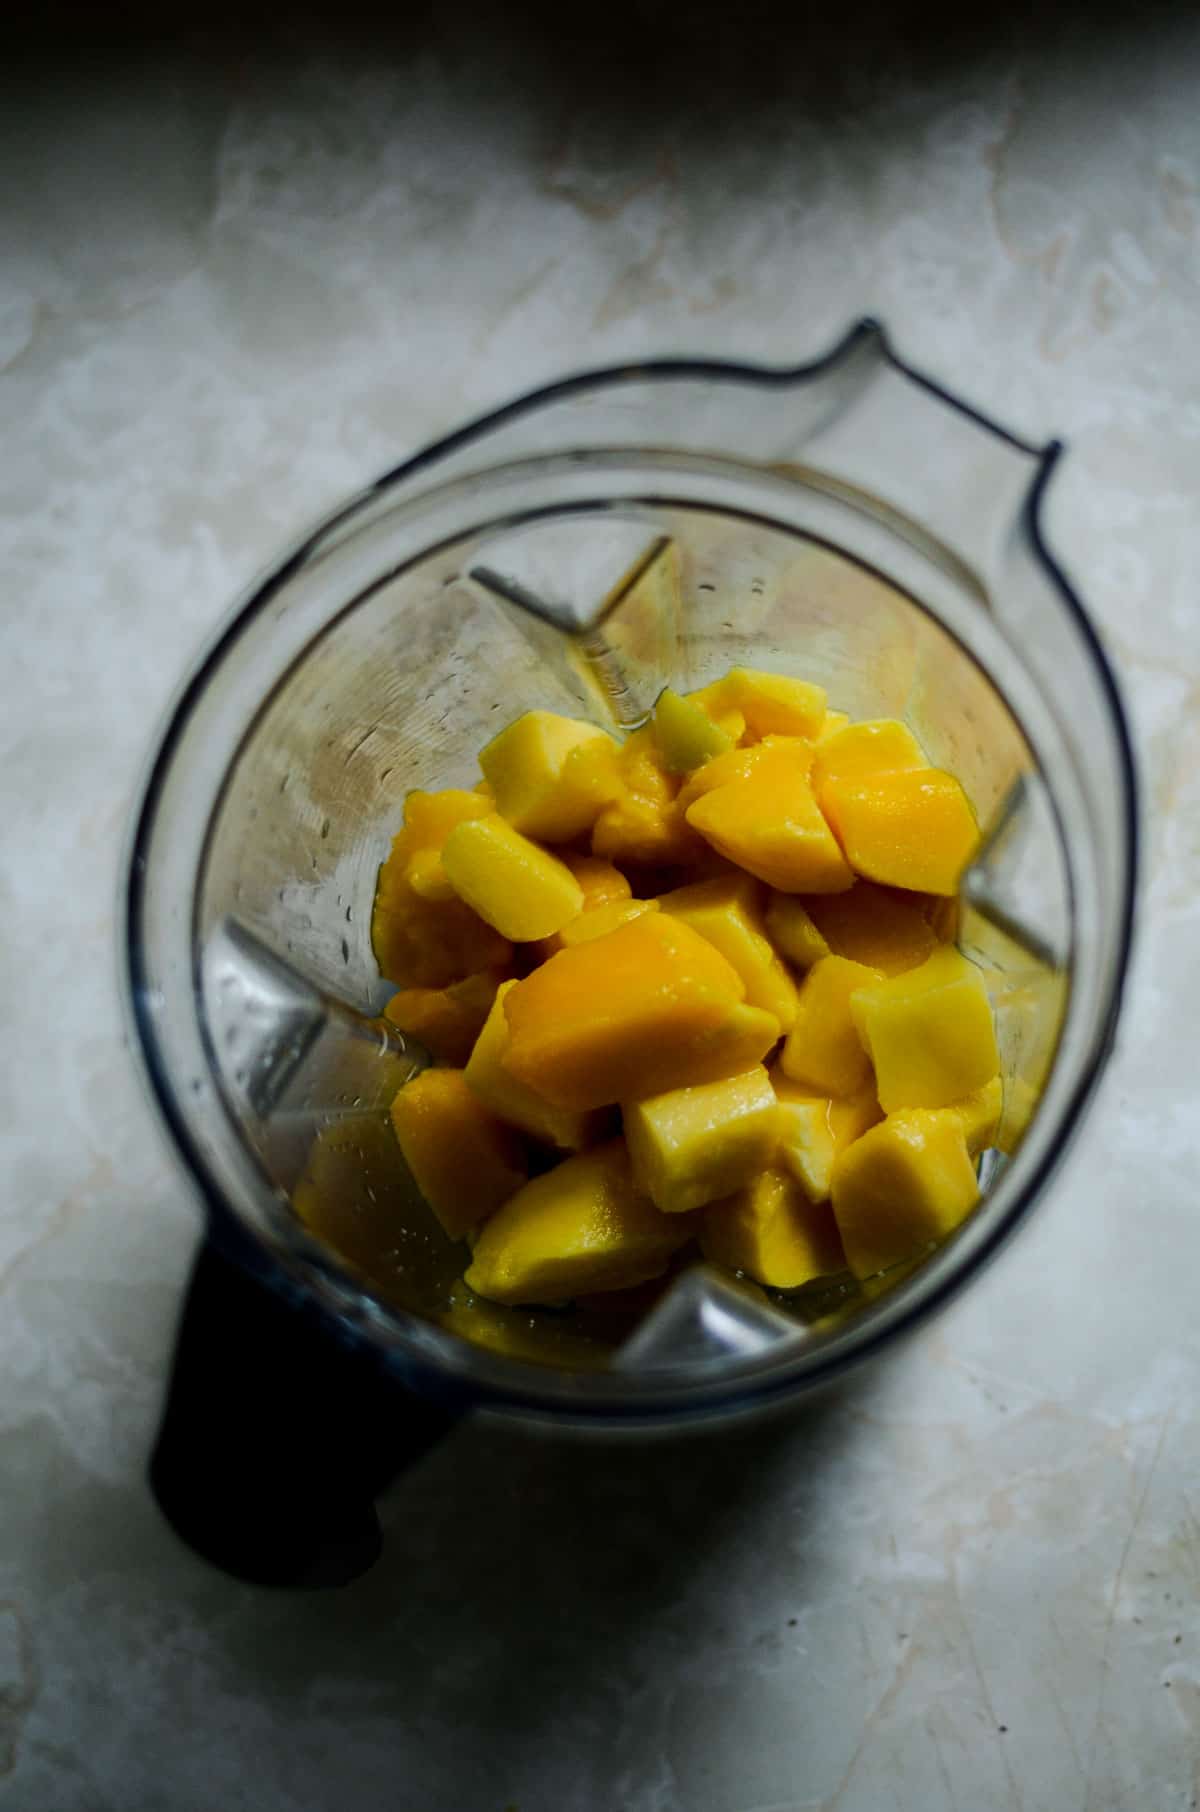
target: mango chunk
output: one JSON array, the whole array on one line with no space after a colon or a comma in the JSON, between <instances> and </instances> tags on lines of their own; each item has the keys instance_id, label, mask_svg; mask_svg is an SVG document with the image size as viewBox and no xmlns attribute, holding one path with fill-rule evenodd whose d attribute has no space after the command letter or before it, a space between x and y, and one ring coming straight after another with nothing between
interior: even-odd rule
<instances>
[{"instance_id":1,"label":"mango chunk","mask_svg":"<svg viewBox=\"0 0 1200 1812\"><path fill-rule=\"evenodd\" d=\"M546 937L558 931L582 909L582 889L566 864L512 827L503 817L493 814L462 824L450 833L442 850L443 868L460 897L488 924L512 941L530 941Z\"/></svg>"},{"instance_id":2,"label":"mango chunk","mask_svg":"<svg viewBox=\"0 0 1200 1812\"><path fill-rule=\"evenodd\" d=\"M575 1111L556 1106L512 1076L504 1061L509 1045L509 1029L504 1007L505 998L517 984L508 980L498 988L491 1010L467 1062L464 1074L466 1083L489 1111L542 1143L567 1151L580 1150L595 1142L605 1130L607 1117L601 1113Z\"/></svg>"},{"instance_id":3,"label":"mango chunk","mask_svg":"<svg viewBox=\"0 0 1200 1812\"><path fill-rule=\"evenodd\" d=\"M828 709L820 729L813 738L813 748L818 751L823 748L851 722L847 713Z\"/></svg>"},{"instance_id":4,"label":"mango chunk","mask_svg":"<svg viewBox=\"0 0 1200 1812\"><path fill-rule=\"evenodd\" d=\"M722 953L743 979L746 1001L773 1014L786 1033L795 1018L797 993L796 985L767 936L759 900L760 890L751 876L734 871L727 875L686 886L660 896L660 908L691 927Z\"/></svg>"},{"instance_id":5,"label":"mango chunk","mask_svg":"<svg viewBox=\"0 0 1200 1812\"><path fill-rule=\"evenodd\" d=\"M758 1062L778 1034L778 1020L749 1006L735 1019L734 1009L743 1006L744 986L736 971L717 950L688 926L661 912L644 914L604 936L562 951L507 992L504 1003L511 1035L505 1064L514 1076L560 1106L587 1109L714 1079ZM749 1046L765 1040L756 1052L734 1067L732 1057L745 1051L746 1036L730 1040L730 1026L749 1027Z\"/></svg>"},{"instance_id":6,"label":"mango chunk","mask_svg":"<svg viewBox=\"0 0 1200 1812\"><path fill-rule=\"evenodd\" d=\"M673 800L659 801L627 791L620 798L604 808L597 817L592 836L592 849L596 855L613 861L645 865L688 863L704 848L702 842L689 828Z\"/></svg>"},{"instance_id":7,"label":"mango chunk","mask_svg":"<svg viewBox=\"0 0 1200 1812\"><path fill-rule=\"evenodd\" d=\"M870 880L915 891L943 895L955 894L962 873L978 846L979 832L973 813L958 780L941 770L927 768L825 780L818 801L852 869Z\"/></svg>"},{"instance_id":8,"label":"mango chunk","mask_svg":"<svg viewBox=\"0 0 1200 1812\"><path fill-rule=\"evenodd\" d=\"M484 814L488 808L475 794L453 789L435 793L411 791L405 801L405 819L380 870L372 912L372 945L382 975L400 985L440 988L481 970L504 966L512 956L511 945L458 899L426 898L414 888L410 874L412 862L424 852L439 852L447 836L457 825Z\"/></svg>"},{"instance_id":9,"label":"mango chunk","mask_svg":"<svg viewBox=\"0 0 1200 1812\"><path fill-rule=\"evenodd\" d=\"M466 1063L490 1012L500 983L504 978L503 970L480 973L440 989L422 988L400 989L385 1005L384 1016L400 1030L420 1043L435 1058L458 1067Z\"/></svg>"},{"instance_id":10,"label":"mango chunk","mask_svg":"<svg viewBox=\"0 0 1200 1812\"><path fill-rule=\"evenodd\" d=\"M829 893L850 888L854 878L803 774L799 772L787 752L772 747L744 778L732 780L697 798L686 810L686 819L721 855L783 892Z\"/></svg>"},{"instance_id":11,"label":"mango chunk","mask_svg":"<svg viewBox=\"0 0 1200 1812\"><path fill-rule=\"evenodd\" d=\"M440 850L449 834L458 824L486 815L490 808L486 800L474 791L450 788L435 791L415 790L408 793L404 802L404 825L397 842L402 842L408 856L424 849Z\"/></svg>"},{"instance_id":12,"label":"mango chunk","mask_svg":"<svg viewBox=\"0 0 1200 1812\"><path fill-rule=\"evenodd\" d=\"M851 995L882 979L879 971L835 955L821 958L809 972L800 989L796 1017L780 1058L783 1073L792 1081L803 1084L813 1093L846 1098L862 1093L871 1082L871 1064L851 1010Z\"/></svg>"},{"instance_id":13,"label":"mango chunk","mask_svg":"<svg viewBox=\"0 0 1200 1812\"><path fill-rule=\"evenodd\" d=\"M707 1084L670 1091L624 1106L622 1118L636 1184L664 1214L688 1213L748 1183L773 1157L777 1135L777 1101L766 1070L760 1065L745 1073Z\"/></svg>"},{"instance_id":14,"label":"mango chunk","mask_svg":"<svg viewBox=\"0 0 1200 1812\"><path fill-rule=\"evenodd\" d=\"M733 668L722 683L721 702L739 710L745 718L748 734L757 738L773 733L810 739L820 732L826 714L826 695L823 688L810 682L748 668Z\"/></svg>"},{"instance_id":15,"label":"mango chunk","mask_svg":"<svg viewBox=\"0 0 1200 1812\"><path fill-rule=\"evenodd\" d=\"M872 1087L846 1100L814 1095L777 1069L771 1076L778 1102L778 1165L792 1174L810 1201L818 1202L830 1198L835 1160L850 1144L883 1117Z\"/></svg>"},{"instance_id":16,"label":"mango chunk","mask_svg":"<svg viewBox=\"0 0 1200 1812\"><path fill-rule=\"evenodd\" d=\"M812 766L813 748L807 741L797 738L772 737L769 741L756 743L746 748L734 748L712 758L687 777L678 794L679 809L686 814L687 808L697 799L733 781L748 778L763 761L779 761L789 756L791 770L807 779Z\"/></svg>"},{"instance_id":17,"label":"mango chunk","mask_svg":"<svg viewBox=\"0 0 1200 1812\"><path fill-rule=\"evenodd\" d=\"M929 919L927 898L859 880L847 893L813 898L805 902L808 913L830 952L873 967L888 977L919 966L932 954L939 940Z\"/></svg>"},{"instance_id":18,"label":"mango chunk","mask_svg":"<svg viewBox=\"0 0 1200 1812\"><path fill-rule=\"evenodd\" d=\"M834 1165L832 1204L851 1271L862 1280L917 1256L949 1235L975 1206L979 1195L978 1182L958 1115L945 1111L912 1110L890 1115L851 1144Z\"/></svg>"},{"instance_id":19,"label":"mango chunk","mask_svg":"<svg viewBox=\"0 0 1200 1812\"><path fill-rule=\"evenodd\" d=\"M570 841L589 830L600 807L587 780L588 770L583 764L570 765L569 759L576 750L590 747L617 754L613 739L597 726L544 710L531 710L514 720L480 751L479 762L500 813L514 828L527 836L553 842Z\"/></svg>"},{"instance_id":20,"label":"mango chunk","mask_svg":"<svg viewBox=\"0 0 1200 1812\"><path fill-rule=\"evenodd\" d=\"M952 1104L950 1110L956 1113L962 1126L969 1154L975 1156L996 1143L1004 1104L1004 1093L1002 1079L998 1074L982 1087Z\"/></svg>"},{"instance_id":21,"label":"mango chunk","mask_svg":"<svg viewBox=\"0 0 1200 1812\"><path fill-rule=\"evenodd\" d=\"M708 1208L703 1215L700 1240L705 1257L735 1272L743 1272L762 1285L782 1290L793 1290L816 1279L846 1270L846 1260L830 1206L810 1203L794 1179L780 1169L766 1169L740 1190Z\"/></svg>"},{"instance_id":22,"label":"mango chunk","mask_svg":"<svg viewBox=\"0 0 1200 1812\"><path fill-rule=\"evenodd\" d=\"M672 1255L694 1235L690 1221L662 1215L635 1186L629 1156L623 1141L618 1139L566 1161L518 1190L482 1227L465 1281L470 1290L499 1303L555 1304L581 1294L628 1288L661 1274Z\"/></svg>"},{"instance_id":23,"label":"mango chunk","mask_svg":"<svg viewBox=\"0 0 1200 1812\"><path fill-rule=\"evenodd\" d=\"M612 862L593 856L566 852L560 857L580 885L582 896L581 916L593 908L630 899L632 890L628 879ZM537 942L536 948L539 958L544 959L563 947L563 936L561 931Z\"/></svg>"},{"instance_id":24,"label":"mango chunk","mask_svg":"<svg viewBox=\"0 0 1200 1812\"><path fill-rule=\"evenodd\" d=\"M391 1106L391 1119L402 1153L416 1184L450 1239L459 1240L525 1183L528 1171L517 1135L488 1112L468 1086L460 1069L427 1069L402 1087Z\"/></svg>"},{"instance_id":25,"label":"mango chunk","mask_svg":"<svg viewBox=\"0 0 1200 1812\"><path fill-rule=\"evenodd\" d=\"M654 738L664 765L670 773L687 774L710 759L732 748L735 741L704 709L667 687L659 696L655 706L653 725Z\"/></svg>"},{"instance_id":26,"label":"mango chunk","mask_svg":"<svg viewBox=\"0 0 1200 1812\"><path fill-rule=\"evenodd\" d=\"M920 967L855 992L850 1009L874 1066L880 1103L888 1114L905 1108L939 1108L948 1106L991 1081L1001 1068L992 1012L981 972L952 946L940 946Z\"/></svg>"},{"instance_id":27,"label":"mango chunk","mask_svg":"<svg viewBox=\"0 0 1200 1812\"><path fill-rule=\"evenodd\" d=\"M778 951L795 966L806 969L830 952L829 945L804 903L798 897L771 890L765 915L767 934Z\"/></svg>"},{"instance_id":28,"label":"mango chunk","mask_svg":"<svg viewBox=\"0 0 1200 1812\"><path fill-rule=\"evenodd\" d=\"M845 724L837 734L822 738L814 765L814 785L819 795L826 780L860 778L885 772L926 768L930 765L914 735L900 720L877 719Z\"/></svg>"},{"instance_id":29,"label":"mango chunk","mask_svg":"<svg viewBox=\"0 0 1200 1812\"><path fill-rule=\"evenodd\" d=\"M558 935L561 948L566 948L601 937L647 912L660 910L657 899L637 900L630 898L607 902L585 911L568 923Z\"/></svg>"}]
</instances>

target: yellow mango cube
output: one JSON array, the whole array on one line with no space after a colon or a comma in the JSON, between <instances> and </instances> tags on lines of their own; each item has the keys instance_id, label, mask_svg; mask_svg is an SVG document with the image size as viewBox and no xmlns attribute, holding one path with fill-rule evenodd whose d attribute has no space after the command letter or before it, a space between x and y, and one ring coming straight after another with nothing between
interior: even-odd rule
<instances>
[{"instance_id":1,"label":"yellow mango cube","mask_svg":"<svg viewBox=\"0 0 1200 1812\"><path fill-rule=\"evenodd\" d=\"M580 885L582 897L581 916L602 905L630 900L632 890L628 879L612 862L593 856L563 852L561 859ZM536 942L538 958L545 959L563 947L563 936L561 931Z\"/></svg>"},{"instance_id":2,"label":"yellow mango cube","mask_svg":"<svg viewBox=\"0 0 1200 1812\"><path fill-rule=\"evenodd\" d=\"M735 740L704 709L667 687L659 696L655 706L653 725L654 738L664 766L673 774L686 774L734 746Z\"/></svg>"},{"instance_id":3,"label":"yellow mango cube","mask_svg":"<svg viewBox=\"0 0 1200 1812\"><path fill-rule=\"evenodd\" d=\"M996 1144L1004 1103L1004 1091L1001 1077L997 1075L984 1085L962 1099L951 1104L949 1111L956 1113L962 1126L968 1150L973 1156Z\"/></svg>"},{"instance_id":4,"label":"yellow mango cube","mask_svg":"<svg viewBox=\"0 0 1200 1812\"><path fill-rule=\"evenodd\" d=\"M823 748L851 722L847 713L828 709L820 729L813 738L813 748L818 751Z\"/></svg>"},{"instance_id":5,"label":"yellow mango cube","mask_svg":"<svg viewBox=\"0 0 1200 1812\"><path fill-rule=\"evenodd\" d=\"M391 1107L391 1119L402 1154L417 1186L450 1239L457 1240L490 1215L525 1182L528 1172L520 1142L512 1130L489 1113L469 1088L460 1069L428 1069L410 1080L398 1093Z\"/></svg>"},{"instance_id":6,"label":"yellow mango cube","mask_svg":"<svg viewBox=\"0 0 1200 1812\"><path fill-rule=\"evenodd\" d=\"M540 1142L565 1151L578 1151L596 1142L608 1126L606 1114L574 1110L556 1106L518 1080L504 1063L509 1045L509 1030L503 1002L517 983L507 980L498 988L493 1004L465 1067L464 1080L486 1108L499 1118Z\"/></svg>"},{"instance_id":7,"label":"yellow mango cube","mask_svg":"<svg viewBox=\"0 0 1200 1812\"><path fill-rule=\"evenodd\" d=\"M503 966L511 958L511 944L457 898L426 898L413 886L410 872L414 859L426 852L439 852L447 836L457 825L484 814L488 808L474 793L449 788L441 792L410 792L405 801L405 819L379 872L372 914L372 945L382 975L398 984L438 989L481 970Z\"/></svg>"},{"instance_id":8,"label":"yellow mango cube","mask_svg":"<svg viewBox=\"0 0 1200 1812\"><path fill-rule=\"evenodd\" d=\"M794 895L784 894L771 890L764 917L767 933L778 952L796 967L807 969L830 952L829 945L803 901Z\"/></svg>"},{"instance_id":9,"label":"yellow mango cube","mask_svg":"<svg viewBox=\"0 0 1200 1812\"><path fill-rule=\"evenodd\" d=\"M443 903L457 898L455 890L445 873L439 850L431 849L419 849L409 861L406 872L409 885L421 898L437 903Z\"/></svg>"},{"instance_id":10,"label":"yellow mango cube","mask_svg":"<svg viewBox=\"0 0 1200 1812\"><path fill-rule=\"evenodd\" d=\"M980 838L976 821L959 781L941 769L925 768L825 780L818 801L851 867L869 880L915 891L943 895L955 894L963 871L975 853Z\"/></svg>"},{"instance_id":11,"label":"yellow mango cube","mask_svg":"<svg viewBox=\"0 0 1200 1812\"><path fill-rule=\"evenodd\" d=\"M507 992L504 1003L512 1038L504 1062L515 1077L560 1106L587 1109L718 1078L757 1063L778 1036L778 1020L744 1004L744 984L722 955L688 926L661 912L644 914L600 938L563 950Z\"/></svg>"},{"instance_id":12,"label":"yellow mango cube","mask_svg":"<svg viewBox=\"0 0 1200 1812\"><path fill-rule=\"evenodd\" d=\"M892 1115L854 1141L835 1163L832 1194L833 1208L851 1271L862 1280L920 1255L954 1231L979 1200L978 1182L958 1114L946 1111L911 1110Z\"/></svg>"},{"instance_id":13,"label":"yellow mango cube","mask_svg":"<svg viewBox=\"0 0 1200 1812\"><path fill-rule=\"evenodd\" d=\"M880 970L887 977L919 966L932 954L939 940L929 918L930 899L860 880L847 893L811 898L805 902L806 910L831 952Z\"/></svg>"},{"instance_id":14,"label":"yellow mango cube","mask_svg":"<svg viewBox=\"0 0 1200 1812\"><path fill-rule=\"evenodd\" d=\"M723 856L782 892L833 893L851 887L854 878L804 776L784 750L770 749L747 776L721 785L696 799L686 810L686 822Z\"/></svg>"},{"instance_id":15,"label":"yellow mango cube","mask_svg":"<svg viewBox=\"0 0 1200 1812\"><path fill-rule=\"evenodd\" d=\"M766 1071L760 1064L746 1073L706 1084L673 1090L623 1105L623 1123L636 1183L664 1214L689 1212L739 1188L772 1161L777 1137L777 1100Z\"/></svg>"},{"instance_id":16,"label":"yellow mango cube","mask_svg":"<svg viewBox=\"0 0 1200 1812\"><path fill-rule=\"evenodd\" d=\"M851 996L883 978L878 971L832 954L819 960L808 973L799 991L796 1018L779 1060L784 1073L790 1080L805 1085L812 1093L847 1098L861 1093L871 1084L871 1064L851 1010Z\"/></svg>"},{"instance_id":17,"label":"yellow mango cube","mask_svg":"<svg viewBox=\"0 0 1200 1812\"><path fill-rule=\"evenodd\" d=\"M597 817L592 836L592 849L595 855L611 861L645 865L670 865L691 862L704 848L702 841L689 828L673 799L658 801L627 791L619 799L605 807Z\"/></svg>"},{"instance_id":18,"label":"yellow mango cube","mask_svg":"<svg viewBox=\"0 0 1200 1812\"><path fill-rule=\"evenodd\" d=\"M824 1201L830 1197L834 1164L841 1152L883 1117L872 1087L845 1100L812 1094L776 1068L771 1077L777 1098L779 1139L777 1164L791 1173L811 1201Z\"/></svg>"},{"instance_id":19,"label":"yellow mango cube","mask_svg":"<svg viewBox=\"0 0 1200 1812\"><path fill-rule=\"evenodd\" d=\"M836 734L821 739L813 770L814 786L819 794L825 782L832 779L861 778L884 772L928 768L930 764L911 730L898 719L877 719L845 724Z\"/></svg>"},{"instance_id":20,"label":"yellow mango cube","mask_svg":"<svg viewBox=\"0 0 1200 1812\"><path fill-rule=\"evenodd\" d=\"M462 900L505 937L517 942L536 940L555 933L581 910L583 897L580 885L564 862L516 830L497 813L459 825L450 833L442 850L442 866Z\"/></svg>"},{"instance_id":21,"label":"yellow mango cube","mask_svg":"<svg viewBox=\"0 0 1200 1812\"><path fill-rule=\"evenodd\" d=\"M706 1258L732 1271L742 1272L764 1286L782 1290L794 1290L816 1279L846 1270L846 1262L833 1214L827 1203L812 1204L793 1178L780 1169L766 1169L740 1190L707 1208L702 1218L700 1240Z\"/></svg>"},{"instance_id":22,"label":"yellow mango cube","mask_svg":"<svg viewBox=\"0 0 1200 1812\"><path fill-rule=\"evenodd\" d=\"M601 937L645 913L659 910L659 903L657 899L637 900L629 898L610 901L586 910L568 923L558 935L560 948L567 948Z\"/></svg>"},{"instance_id":23,"label":"yellow mango cube","mask_svg":"<svg viewBox=\"0 0 1200 1812\"><path fill-rule=\"evenodd\" d=\"M503 971L483 971L443 988L409 988L399 990L384 1006L384 1016L402 1032L417 1041L436 1059L460 1067L466 1063L493 1006L497 990L504 977Z\"/></svg>"},{"instance_id":24,"label":"yellow mango cube","mask_svg":"<svg viewBox=\"0 0 1200 1812\"><path fill-rule=\"evenodd\" d=\"M693 1237L691 1222L661 1214L635 1185L625 1141L618 1139L568 1160L519 1189L482 1227L465 1280L468 1289L499 1303L556 1304L579 1295L627 1288L662 1274L672 1254Z\"/></svg>"},{"instance_id":25,"label":"yellow mango cube","mask_svg":"<svg viewBox=\"0 0 1200 1812\"><path fill-rule=\"evenodd\" d=\"M695 883L660 896L660 908L694 929L726 957L744 981L746 1001L773 1014L785 1033L795 1018L797 986L769 940L760 905L760 890L751 876L734 871L727 875Z\"/></svg>"},{"instance_id":26,"label":"yellow mango cube","mask_svg":"<svg viewBox=\"0 0 1200 1812\"><path fill-rule=\"evenodd\" d=\"M998 1074L1000 1065L992 1011L981 972L952 946L939 946L922 966L855 992L850 1009L875 1069L879 1100L888 1114L903 1108L944 1108L982 1087Z\"/></svg>"},{"instance_id":27,"label":"yellow mango cube","mask_svg":"<svg viewBox=\"0 0 1200 1812\"><path fill-rule=\"evenodd\" d=\"M797 738L773 737L744 748L736 747L712 758L687 777L678 794L679 810L684 813L695 800L729 783L749 777L763 761L777 764L788 758L789 771L807 779L812 766L813 748L807 741Z\"/></svg>"},{"instance_id":28,"label":"yellow mango cube","mask_svg":"<svg viewBox=\"0 0 1200 1812\"><path fill-rule=\"evenodd\" d=\"M514 828L527 836L553 842L571 841L590 829L599 807L585 778L589 770L581 763L572 769L568 760L577 749L590 748L615 752L616 746L605 731L592 724L544 710L531 710L514 720L480 751L479 764L494 796L497 810Z\"/></svg>"},{"instance_id":29,"label":"yellow mango cube","mask_svg":"<svg viewBox=\"0 0 1200 1812\"><path fill-rule=\"evenodd\" d=\"M826 713L826 695L823 688L802 680L748 668L734 668L726 675L721 687L721 702L739 710L745 718L748 734L758 739L772 733L811 739L820 732Z\"/></svg>"}]
</instances>

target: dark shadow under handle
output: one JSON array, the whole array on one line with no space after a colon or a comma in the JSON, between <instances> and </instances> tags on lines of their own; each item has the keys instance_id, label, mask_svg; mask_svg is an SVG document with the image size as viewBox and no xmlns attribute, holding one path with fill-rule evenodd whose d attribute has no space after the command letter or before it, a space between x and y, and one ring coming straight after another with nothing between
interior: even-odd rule
<instances>
[{"instance_id":1,"label":"dark shadow under handle","mask_svg":"<svg viewBox=\"0 0 1200 1812\"><path fill-rule=\"evenodd\" d=\"M457 1410L421 1399L388 1376L371 1353L344 1346L310 1311L296 1308L209 1241L196 1260L178 1333L168 1397L150 1468L150 1483L160 1507L177 1534L203 1557L241 1580L267 1585L314 1587L346 1584L371 1566L381 1551L381 1534L373 1500L401 1468L417 1459L455 1423Z\"/></svg>"}]
</instances>

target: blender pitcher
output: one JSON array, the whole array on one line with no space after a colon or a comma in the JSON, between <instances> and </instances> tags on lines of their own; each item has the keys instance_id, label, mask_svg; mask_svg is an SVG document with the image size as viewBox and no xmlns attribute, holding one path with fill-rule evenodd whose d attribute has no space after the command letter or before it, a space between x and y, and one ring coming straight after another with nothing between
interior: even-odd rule
<instances>
[{"instance_id":1,"label":"blender pitcher","mask_svg":"<svg viewBox=\"0 0 1200 1812\"><path fill-rule=\"evenodd\" d=\"M1034 1204L1063 1153L1110 1050L1128 956L1136 865L1136 777L1115 682L1086 614L1043 543L1040 506L1060 449L1021 441L906 366L868 320L816 364L784 370L682 360L602 371L539 390L424 451L373 485L304 540L240 603L184 686L157 753L134 833L128 896L128 987L138 1039L156 1102L207 1209L208 1237L193 1277L151 1478L166 1515L198 1550L244 1578L290 1583L344 1580L371 1562L380 1540L371 1500L392 1476L471 1406L605 1429L723 1418L805 1391L914 1324L975 1272ZM464 1251L449 1244L407 1175L386 1117L389 1101L427 1058L379 1015L393 987L380 976L369 935L375 882L410 789L473 785L478 749L524 709L548 707L619 730L643 723L663 685L697 688L739 664L796 674L826 687L831 708L907 720L932 761L961 779L984 834L958 899L958 941L987 979L1003 1058L1004 1122L982 1165L983 1202L957 1233L905 1276L778 1298L697 1265L619 1325L578 1312L518 1311L463 1304Z\"/></svg>"}]
</instances>

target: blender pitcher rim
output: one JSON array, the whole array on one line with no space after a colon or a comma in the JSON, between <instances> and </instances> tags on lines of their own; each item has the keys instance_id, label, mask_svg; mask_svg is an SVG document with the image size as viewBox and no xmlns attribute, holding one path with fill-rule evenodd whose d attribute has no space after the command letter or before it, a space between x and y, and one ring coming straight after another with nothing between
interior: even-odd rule
<instances>
[{"instance_id":1,"label":"blender pitcher rim","mask_svg":"<svg viewBox=\"0 0 1200 1812\"><path fill-rule=\"evenodd\" d=\"M244 591L185 673L150 745L129 828L122 871L122 999L144 1080L175 1154L205 1203L213 1233L234 1232L244 1249L248 1241L264 1281L317 1298L336 1293L297 1247L296 1266L247 1228L216 1181L190 1128L154 1029L144 932L146 860L165 779L192 710L242 627L320 546L324 536L396 486L510 420L557 400L629 381L687 379L756 384L773 389L799 387L833 370L857 349L872 343L880 357L929 395L1030 459L1033 467L1018 526L1078 628L1104 694L1120 755L1125 862L1109 995L1053 1140L1024 1187L966 1264L951 1270L899 1305L881 1301L866 1325L823 1350L810 1348L798 1374L795 1354L777 1371L743 1367L725 1380L694 1365L642 1376L561 1372L483 1351L437 1329L447 1354L418 1351L407 1323L418 1319L377 1299L368 1286L349 1280L349 1289L372 1306L372 1318L400 1339L380 1353L382 1361L416 1377L439 1378L494 1406L570 1418L670 1419L730 1409L822 1383L938 1309L990 1258L1024 1219L1062 1158L1111 1051L1128 972L1134 920L1139 856L1138 781L1132 738L1113 668L1085 607L1047 545L1042 522L1046 490L1065 447L1059 439L1038 445L1013 433L898 357L879 322L865 316L817 360L787 367L685 358L654 360L583 371L528 392L430 444L376 479L326 516ZM323 1306L346 1338L371 1341L373 1332L328 1299Z\"/></svg>"}]
</instances>

